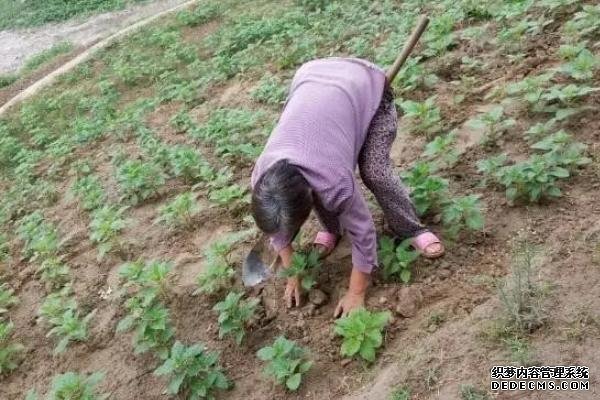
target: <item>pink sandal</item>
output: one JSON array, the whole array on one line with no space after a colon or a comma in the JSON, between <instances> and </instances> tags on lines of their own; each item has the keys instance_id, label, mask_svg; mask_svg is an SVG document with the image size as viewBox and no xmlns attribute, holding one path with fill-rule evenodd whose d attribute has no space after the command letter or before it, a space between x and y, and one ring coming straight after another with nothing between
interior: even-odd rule
<instances>
[{"instance_id":1,"label":"pink sandal","mask_svg":"<svg viewBox=\"0 0 600 400\"><path fill-rule=\"evenodd\" d=\"M317 234L313 243L315 245L320 245L324 247L326 251L320 257L325 257L332 253L337 245L338 239L337 235L324 231L319 231Z\"/></svg>"},{"instance_id":2,"label":"pink sandal","mask_svg":"<svg viewBox=\"0 0 600 400\"><path fill-rule=\"evenodd\" d=\"M425 257L429 259L433 259L441 257L444 254L445 250L440 240L436 235L429 231L426 231L414 237L411 242L412 246L417 250ZM439 251L432 252L427 250L427 248L434 244L439 244L441 248Z\"/></svg>"}]
</instances>

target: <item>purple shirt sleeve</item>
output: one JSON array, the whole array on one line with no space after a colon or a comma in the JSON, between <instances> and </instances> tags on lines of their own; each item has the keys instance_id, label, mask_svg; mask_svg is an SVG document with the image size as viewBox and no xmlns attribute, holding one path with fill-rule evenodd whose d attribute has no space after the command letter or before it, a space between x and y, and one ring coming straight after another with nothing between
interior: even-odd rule
<instances>
[{"instance_id":1,"label":"purple shirt sleeve","mask_svg":"<svg viewBox=\"0 0 600 400\"><path fill-rule=\"evenodd\" d=\"M377 264L376 232L372 216L359 187L354 183L354 189L353 194L349 201L348 205L339 217L342 226L348 235L352 245L352 258L353 266L362 272L370 274Z\"/></svg>"},{"instance_id":2,"label":"purple shirt sleeve","mask_svg":"<svg viewBox=\"0 0 600 400\"><path fill-rule=\"evenodd\" d=\"M288 237L289 236L282 232L279 232L272 235L270 235L270 244L274 251L278 253L292 242L292 238Z\"/></svg>"}]
</instances>

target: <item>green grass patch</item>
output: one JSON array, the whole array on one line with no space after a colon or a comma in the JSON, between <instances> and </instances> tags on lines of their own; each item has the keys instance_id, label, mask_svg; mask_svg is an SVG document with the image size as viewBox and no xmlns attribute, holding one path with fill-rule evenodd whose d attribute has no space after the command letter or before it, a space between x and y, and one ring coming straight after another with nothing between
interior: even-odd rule
<instances>
[{"instance_id":1,"label":"green grass patch","mask_svg":"<svg viewBox=\"0 0 600 400\"><path fill-rule=\"evenodd\" d=\"M45 64L46 64L63 54L66 54L72 51L74 47L71 43L66 41L64 42L60 42L54 45L50 49L45 50L38 54L33 56L26 61L23 67L23 72L30 72L37 69Z\"/></svg>"},{"instance_id":2,"label":"green grass patch","mask_svg":"<svg viewBox=\"0 0 600 400\"><path fill-rule=\"evenodd\" d=\"M0 89L3 88L7 87L14 83L18 78L18 75L14 74L3 74L1 75L0 76Z\"/></svg>"},{"instance_id":3,"label":"green grass patch","mask_svg":"<svg viewBox=\"0 0 600 400\"><path fill-rule=\"evenodd\" d=\"M112 10L121 9L130 4L140 2L145 0L48 0L41 1L39 0L29 1L0 0L0 9L2 12L0 15L0 30L31 27L53 22L61 22L74 17L95 13L107 12Z\"/></svg>"}]
</instances>

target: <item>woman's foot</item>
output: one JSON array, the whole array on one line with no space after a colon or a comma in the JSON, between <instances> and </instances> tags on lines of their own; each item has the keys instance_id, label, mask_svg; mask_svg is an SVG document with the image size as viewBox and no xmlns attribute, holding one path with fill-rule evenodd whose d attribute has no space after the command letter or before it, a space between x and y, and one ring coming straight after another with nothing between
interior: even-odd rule
<instances>
[{"instance_id":1,"label":"woman's foot","mask_svg":"<svg viewBox=\"0 0 600 400\"><path fill-rule=\"evenodd\" d=\"M438 237L430 231L426 231L414 237L411 242L412 246L417 250L425 257L429 259L434 259L440 257L444 254L445 250L443 245Z\"/></svg>"},{"instance_id":2,"label":"woman's foot","mask_svg":"<svg viewBox=\"0 0 600 400\"><path fill-rule=\"evenodd\" d=\"M338 241L338 236L334 234L325 231L321 231L317 233L317 234L313 243L314 247L318 251L320 258L324 258L331 254L337 245Z\"/></svg>"}]
</instances>

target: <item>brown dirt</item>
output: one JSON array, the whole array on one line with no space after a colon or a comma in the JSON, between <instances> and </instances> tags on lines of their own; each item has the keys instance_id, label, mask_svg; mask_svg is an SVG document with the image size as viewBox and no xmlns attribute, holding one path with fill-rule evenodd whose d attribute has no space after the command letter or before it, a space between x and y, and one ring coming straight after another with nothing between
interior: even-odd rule
<instances>
[{"instance_id":1,"label":"brown dirt","mask_svg":"<svg viewBox=\"0 0 600 400\"><path fill-rule=\"evenodd\" d=\"M133 355L130 334L115 333L115 326L123 314L119 303L117 270L124 261L138 258L174 260L177 274L169 307L178 339L186 343L201 342L221 353L221 362L237 386L219 398L260 400L269 399L386 399L395 387L406 384L413 389L413 399L459 399L458 385L470 383L487 389L490 365L511 363L504 348L481 337L490 319L501 311L493 281L505 275L510 267L510 240L520 231L527 231L531 241L542 246L544 257L539 269L539 279L553 284L548 303L550 321L530 338L537 365L580 364L592 367L591 391L578 393L522 393L495 397L499 399L598 399L598 376L595 372L600 364L600 316L600 261L600 209L597 198L600 181L599 165L589 166L566 184L563 199L535 206L507 207L503 192L479 187L473 162L487 155L481 147L473 146L473 136L466 132L463 157L453 173L452 190L457 193L479 192L488 206L484 233L464 236L456 244L448 243L447 256L437 261L418 260L412 294L418 299L405 307L415 307L409 314L403 309L396 312L401 285L385 284L376 278L368 300L370 309L392 311L395 316L387 331L383 350L373 368L356 361L344 366L339 353L340 341L332 335L333 309L345 287L351 262L349 244L344 241L325 263L317 286L328 295L329 301L319 309L307 304L291 313L282 308L280 280L248 294L262 298L263 316L249 333L243 346L238 348L229 340L218 340L213 298L192 295L195 275L202 270L203 250L222 233L242 229L240 223L222 210L207 209L190 230L172 232L152 223L160 202L184 190L183 182L170 181L156 198L130 210L131 223L122 235L129 251L97 262L95 249L86 236L87 215L64 197L44 214L57 225L62 235L75 237L65 259L74 270L74 291L84 311L96 310L88 343L73 344L65 355L52 356L54 341L45 337L47 330L34 316L43 298L44 289L32 275L33 267L22 261L13 266L11 283L22 303L10 311L18 336L28 349L22 367L5 379L0 389L0 399L21 400L27 389L34 387L44 393L52 376L70 370L85 372L104 370L107 376L100 388L116 399L163 399L164 380L151 374L158 362L149 355ZM264 379L255 352L282 333L310 348L316 364L297 394L289 394ZM77 151L76 158L93 157L97 171L113 198L117 196L110 169L109 146L117 143L134 152L134 144L111 139L95 147ZM174 104L159 107L147 121L160 137L168 143L192 143L175 132L168 122L180 107ZM400 135L392 154L395 164L404 168L422 149L426 140ZM590 112L569 128L579 140L592 145L600 141L600 124ZM451 113L450 89L440 89L447 123L456 127L486 103L481 98L467 105L469 113ZM233 82L214 99L214 104L251 106L247 97L235 95L248 90L247 82ZM502 151L522 152L523 143L519 132L508 133ZM507 66L500 61L489 73L490 82L507 73ZM66 177L58 192L66 194L72 179ZM380 210L375 213L379 233L384 230ZM237 268L247 244L234 253ZM317 228L314 219L310 222L308 238ZM203 105L191 111L191 115L202 115ZM440 323L431 323L433 314L443 316ZM591 105L600 106L599 98L594 98ZM14 243L14 254L18 254L20 244ZM247 174L250 170L243 168L237 174ZM454 78L454 69L445 73ZM234 286L241 288L238 277Z\"/></svg>"}]
</instances>

